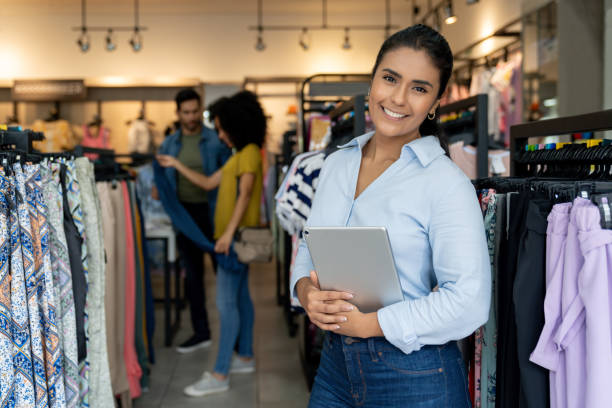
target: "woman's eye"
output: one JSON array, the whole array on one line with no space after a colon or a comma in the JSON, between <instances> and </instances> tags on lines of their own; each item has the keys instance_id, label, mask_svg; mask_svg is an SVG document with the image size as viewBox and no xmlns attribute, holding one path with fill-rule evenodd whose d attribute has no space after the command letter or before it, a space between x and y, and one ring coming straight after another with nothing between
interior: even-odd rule
<instances>
[{"instance_id":1,"label":"woman's eye","mask_svg":"<svg viewBox=\"0 0 612 408\"><path fill-rule=\"evenodd\" d=\"M394 77L390 75L384 75L383 78L386 81L391 83L395 83L396 81Z\"/></svg>"},{"instance_id":2,"label":"woman's eye","mask_svg":"<svg viewBox=\"0 0 612 408\"><path fill-rule=\"evenodd\" d=\"M421 87L414 87L413 89L420 93L427 93L427 90L425 88Z\"/></svg>"}]
</instances>

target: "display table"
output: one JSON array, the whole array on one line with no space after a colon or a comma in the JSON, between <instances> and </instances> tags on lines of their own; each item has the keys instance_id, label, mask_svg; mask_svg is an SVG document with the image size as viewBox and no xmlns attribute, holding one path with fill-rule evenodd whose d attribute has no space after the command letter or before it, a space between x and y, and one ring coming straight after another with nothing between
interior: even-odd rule
<instances>
[{"instance_id":1,"label":"display table","mask_svg":"<svg viewBox=\"0 0 612 408\"><path fill-rule=\"evenodd\" d=\"M174 336L178 330L180 323L180 313L182 305L180 287L180 269L178 265L178 257L176 243L176 234L173 228L169 225L147 225L145 231L145 237L147 241L159 241L163 242L165 255L164 270L164 299L154 299L157 301L163 301L164 305L164 342L166 347L170 347ZM172 271L175 275L175 292L173 298L170 292ZM172 320L172 304L174 304L174 323Z\"/></svg>"}]
</instances>

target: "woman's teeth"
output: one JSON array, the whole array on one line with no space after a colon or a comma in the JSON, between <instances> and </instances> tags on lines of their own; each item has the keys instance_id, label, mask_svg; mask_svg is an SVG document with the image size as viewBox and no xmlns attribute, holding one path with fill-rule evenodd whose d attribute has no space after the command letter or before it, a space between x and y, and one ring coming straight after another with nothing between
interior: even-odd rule
<instances>
[{"instance_id":1,"label":"woman's teeth","mask_svg":"<svg viewBox=\"0 0 612 408\"><path fill-rule=\"evenodd\" d=\"M388 115L394 118L399 118L397 119L407 116L407 115L400 114L392 111L384 107L383 108L384 112Z\"/></svg>"}]
</instances>

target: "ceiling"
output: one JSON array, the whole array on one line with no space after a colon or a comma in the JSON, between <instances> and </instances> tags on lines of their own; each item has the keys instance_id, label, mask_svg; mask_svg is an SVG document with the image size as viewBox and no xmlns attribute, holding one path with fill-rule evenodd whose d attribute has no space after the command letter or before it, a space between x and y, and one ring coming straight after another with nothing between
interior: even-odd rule
<instances>
[{"instance_id":1,"label":"ceiling","mask_svg":"<svg viewBox=\"0 0 612 408\"><path fill-rule=\"evenodd\" d=\"M257 10L257 0L139 0L141 13L146 14L196 14L200 13L229 14L255 14ZM81 12L81 0L2 0L4 12L35 12L68 13ZM320 14L322 10L322 0L262 0L264 16L268 14ZM344 13L351 14L384 13L385 0L327 0L328 14L335 15ZM134 9L134 2L130 0L86 0L88 14L93 13L115 14L132 13ZM413 0L390 0L392 14L399 13L404 15L411 10Z\"/></svg>"}]
</instances>

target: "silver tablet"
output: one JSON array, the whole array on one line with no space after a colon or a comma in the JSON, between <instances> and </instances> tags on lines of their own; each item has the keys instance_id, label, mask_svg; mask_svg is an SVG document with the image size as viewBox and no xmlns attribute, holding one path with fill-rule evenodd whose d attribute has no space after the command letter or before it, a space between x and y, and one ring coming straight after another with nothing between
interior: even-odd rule
<instances>
[{"instance_id":1,"label":"silver tablet","mask_svg":"<svg viewBox=\"0 0 612 408\"><path fill-rule=\"evenodd\" d=\"M319 279L321 290L347 291L355 295L352 301L363 313L374 312L383 307L402 301L403 295L395 266L387 233L385 227L306 227L303 233L310 252L313 263Z\"/></svg>"}]
</instances>

